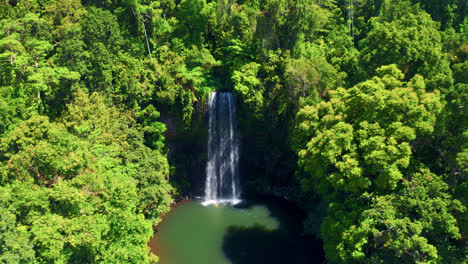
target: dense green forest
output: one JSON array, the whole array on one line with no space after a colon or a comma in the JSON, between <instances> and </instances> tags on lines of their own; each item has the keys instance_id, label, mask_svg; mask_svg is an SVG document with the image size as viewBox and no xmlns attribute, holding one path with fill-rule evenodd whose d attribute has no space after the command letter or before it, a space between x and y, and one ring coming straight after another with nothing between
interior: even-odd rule
<instances>
[{"instance_id":1,"label":"dense green forest","mask_svg":"<svg viewBox=\"0 0 468 264\"><path fill-rule=\"evenodd\" d=\"M321 238L328 263L467 263L468 215L467 208L468 172L468 3L463 0L166 0L0 0L0 263L156 263L158 258L150 252L147 244L163 214L169 211L174 198L184 193L191 181L187 168L204 158L182 150L191 146L196 150L205 146L202 112L210 91L231 90L237 98L242 139L242 177L246 192L285 195L308 213L303 230Z\"/></svg>"}]
</instances>

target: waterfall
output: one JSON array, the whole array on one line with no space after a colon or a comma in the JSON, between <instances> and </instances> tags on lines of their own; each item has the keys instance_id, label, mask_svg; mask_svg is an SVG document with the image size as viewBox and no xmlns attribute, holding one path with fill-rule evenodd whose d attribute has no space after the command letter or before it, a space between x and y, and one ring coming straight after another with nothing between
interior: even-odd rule
<instances>
[{"instance_id":1,"label":"waterfall","mask_svg":"<svg viewBox=\"0 0 468 264\"><path fill-rule=\"evenodd\" d=\"M208 159L206 167L205 200L203 204L231 203L234 204L240 202L239 171L238 167L239 161L239 140L236 129L235 102L232 94L225 92L213 92L209 94L208 109L208 127Z\"/></svg>"}]
</instances>

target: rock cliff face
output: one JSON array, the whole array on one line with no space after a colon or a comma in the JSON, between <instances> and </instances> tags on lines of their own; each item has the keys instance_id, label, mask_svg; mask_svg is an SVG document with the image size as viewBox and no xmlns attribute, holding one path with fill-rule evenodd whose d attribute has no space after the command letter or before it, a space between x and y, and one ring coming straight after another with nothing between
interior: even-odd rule
<instances>
[{"instance_id":1,"label":"rock cliff face","mask_svg":"<svg viewBox=\"0 0 468 264\"><path fill-rule=\"evenodd\" d=\"M165 133L164 134L165 138L169 140L173 140L177 135L177 130L175 117L174 116L170 116L168 115L165 119L161 120L166 126L167 129Z\"/></svg>"},{"instance_id":2,"label":"rock cliff face","mask_svg":"<svg viewBox=\"0 0 468 264\"><path fill-rule=\"evenodd\" d=\"M195 109L189 129L185 129L174 114L162 114L160 120L165 124L167 129L165 133L166 142L168 149L168 158L171 169L171 182L176 188L180 196L185 198L190 197L202 196L204 192L204 184L206 171L207 151L207 136L208 131L207 126L207 117L206 108L199 106L203 103L196 103L194 106Z\"/></svg>"}]
</instances>

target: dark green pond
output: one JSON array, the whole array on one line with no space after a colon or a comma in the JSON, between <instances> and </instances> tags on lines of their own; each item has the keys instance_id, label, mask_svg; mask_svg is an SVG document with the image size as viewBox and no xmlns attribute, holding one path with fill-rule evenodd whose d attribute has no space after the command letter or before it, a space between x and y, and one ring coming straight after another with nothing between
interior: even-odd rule
<instances>
[{"instance_id":1,"label":"dark green pond","mask_svg":"<svg viewBox=\"0 0 468 264\"><path fill-rule=\"evenodd\" d=\"M308 236L302 236L302 217L297 210L291 209L289 203L274 202L270 201L243 203L233 206L224 205L214 206L203 206L197 201L191 201L179 206L172 211L159 226L155 236L150 243L152 250L159 256L161 264L217 264L232 263L236 264L287 263L307 264L316 263L322 263L323 259L321 243Z\"/></svg>"}]
</instances>

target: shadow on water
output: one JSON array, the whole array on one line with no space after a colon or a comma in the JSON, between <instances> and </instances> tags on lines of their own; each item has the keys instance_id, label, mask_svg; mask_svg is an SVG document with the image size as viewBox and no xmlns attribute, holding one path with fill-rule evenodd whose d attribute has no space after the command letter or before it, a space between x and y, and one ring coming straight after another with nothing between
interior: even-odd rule
<instances>
[{"instance_id":1,"label":"shadow on water","mask_svg":"<svg viewBox=\"0 0 468 264\"><path fill-rule=\"evenodd\" d=\"M272 197L250 198L242 203L232 206L225 205L213 206L203 206L198 202L192 201L174 209L158 227L158 231L149 244L153 252L160 256L160 263L169 264L219 264L223 263L242 264L304 264L323 263L324 257L321 240L303 234L303 222L306 216L295 204L285 200Z\"/></svg>"},{"instance_id":2,"label":"shadow on water","mask_svg":"<svg viewBox=\"0 0 468 264\"><path fill-rule=\"evenodd\" d=\"M260 196L253 196L243 202L233 206L234 208L242 210L242 209L247 210L251 209L256 206L263 206L267 208L269 212L271 217L277 219L280 225L279 230L288 230L289 233L298 234L302 233L303 227L303 222L306 218L306 214L302 211L293 203L289 201L280 198L268 196L264 197Z\"/></svg>"},{"instance_id":3,"label":"shadow on water","mask_svg":"<svg viewBox=\"0 0 468 264\"><path fill-rule=\"evenodd\" d=\"M256 264L260 263L281 264L287 263L296 264L301 264L324 263L324 254L321 241L310 235L304 235L302 223L306 215L292 203L281 199L277 199L269 197L269 199L254 199L247 203L243 203L235 206L238 209L250 209L257 205L267 206L271 216L279 221L279 225L278 229L269 229L262 225L258 224L249 227L241 226L230 226L224 235L222 249L224 254L229 261L234 264Z\"/></svg>"},{"instance_id":4,"label":"shadow on water","mask_svg":"<svg viewBox=\"0 0 468 264\"><path fill-rule=\"evenodd\" d=\"M293 239L287 234L281 231L267 230L262 225L258 225L251 227L240 227L234 226L230 227L224 237L222 248L225 255L233 264L247 264L270 263L276 264L292 263L299 264L322 263L322 257L311 254L313 250L313 245L309 245L312 251L308 251L302 243L307 242Z\"/></svg>"}]
</instances>

